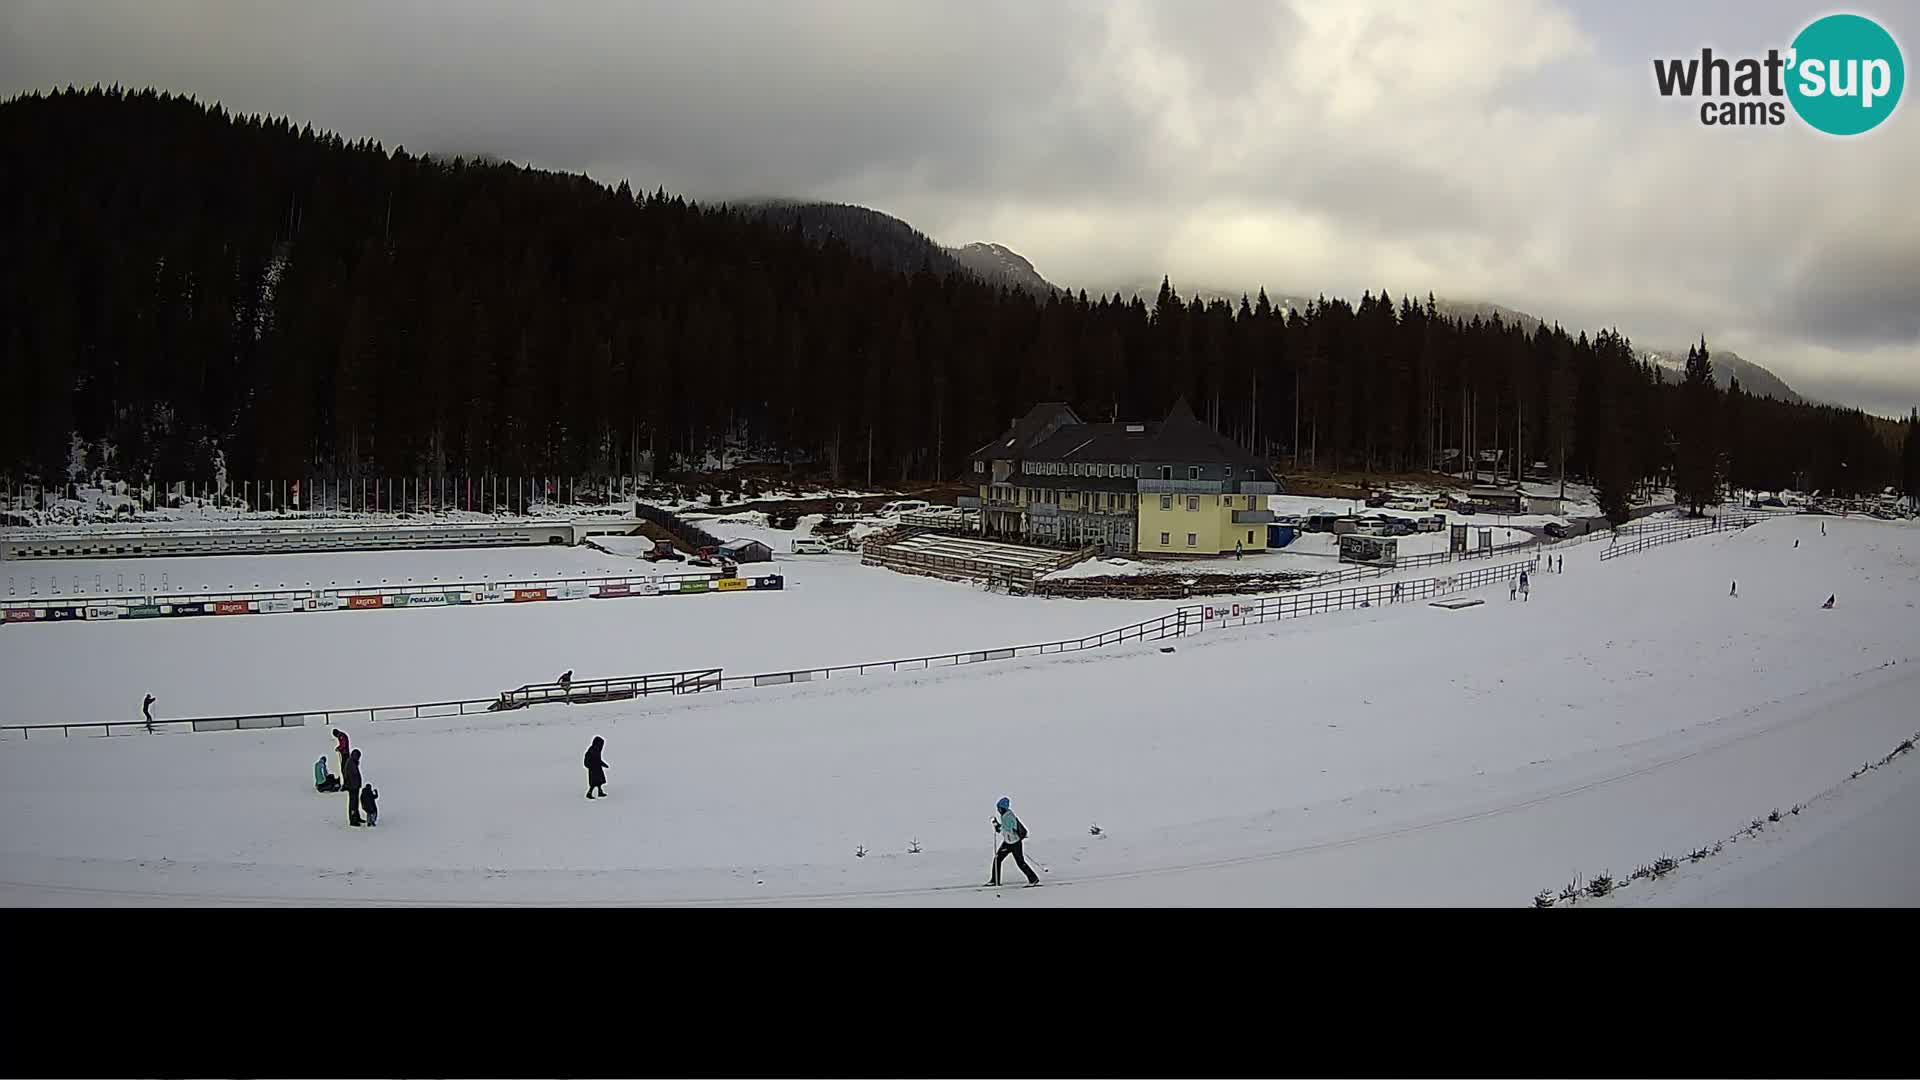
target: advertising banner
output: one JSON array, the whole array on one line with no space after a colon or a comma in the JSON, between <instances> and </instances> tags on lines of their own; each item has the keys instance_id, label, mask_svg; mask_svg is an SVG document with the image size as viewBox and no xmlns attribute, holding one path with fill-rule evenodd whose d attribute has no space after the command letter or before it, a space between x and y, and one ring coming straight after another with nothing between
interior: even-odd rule
<instances>
[{"instance_id":1,"label":"advertising banner","mask_svg":"<svg viewBox=\"0 0 1920 1080\"><path fill-rule=\"evenodd\" d=\"M568 584L560 587L555 593L554 598L560 600L573 600L587 598L589 594L589 587L583 584Z\"/></svg>"},{"instance_id":2,"label":"advertising banner","mask_svg":"<svg viewBox=\"0 0 1920 1080\"><path fill-rule=\"evenodd\" d=\"M213 603L210 607L213 614L221 615L242 614L249 613L253 610L251 601L221 601Z\"/></svg>"},{"instance_id":3,"label":"advertising banner","mask_svg":"<svg viewBox=\"0 0 1920 1080\"><path fill-rule=\"evenodd\" d=\"M478 604L505 603L509 598L505 591L488 589L476 591L469 594L469 602Z\"/></svg>"},{"instance_id":4,"label":"advertising banner","mask_svg":"<svg viewBox=\"0 0 1920 1080\"><path fill-rule=\"evenodd\" d=\"M447 594L441 593L419 593L417 594L406 594L404 598L404 606L409 607L442 606L449 602Z\"/></svg>"},{"instance_id":5,"label":"advertising banner","mask_svg":"<svg viewBox=\"0 0 1920 1080\"><path fill-rule=\"evenodd\" d=\"M616 597L625 597L631 595L629 585L625 583L606 583L598 586L596 595L603 598Z\"/></svg>"},{"instance_id":6,"label":"advertising banner","mask_svg":"<svg viewBox=\"0 0 1920 1080\"><path fill-rule=\"evenodd\" d=\"M542 588L513 590L511 598L513 602L541 601L547 599L548 594L546 589Z\"/></svg>"},{"instance_id":7,"label":"advertising banner","mask_svg":"<svg viewBox=\"0 0 1920 1080\"><path fill-rule=\"evenodd\" d=\"M346 607L350 609L358 609L379 608L384 606L384 597L377 595L364 595L360 596L350 596L346 598Z\"/></svg>"},{"instance_id":8,"label":"advertising banner","mask_svg":"<svg viewBox=\"0 0 1920 1080\"><path fill-rule=\"evenodd\" d=\"M744 590L749 587L746 580L738 578L723 578L715 581L712 586L718 591L735 591Z\"/></svg>"},{"instance_id":9,"label":"advertising banner","mask_svg":"<svg viewBox=\"0 0 1920 1080\"><path fill-rule=\"evenodd\" d=\"M103 620L120 618L124 612L123 608L111 606L102 606L98 607L90 606L85 609L85 620Z\"/></svg>"},{"instance_id":10,"label":"advertising banner","mask_svg":"<svg viewBox=\"0 0 1920 1080\"><path fill-rule=\"evenodd\" d=\"M9 623L31 621L44 616L34 609L30 608L9 608L4 610L4 621Z\"/></svg>"},{"instance_id":11,"label":"advertising banner","mask_svg":"<svg viewBox=\"0 0 1920 1080\"><path fill-rule=\"evenodd\" d=\"M339 610L343 605L342 598L336 596L312 597L306 602L307 610L314 611L326 611Z\"/></svg>"},{"instance_id":12,"label":"advertising banner","mask_svg":"<svg viewBox=\"0 0 1920 1080\"><path fill-rule=\"evenodd\" d=\"M70 607L51 607L46 609L46 618L52 620L68 620L79 619L83 617L83 608Z\"/></svg>"},{"instance_id":13,"label":"advertising banner","mask_svg":"<svg viewBox=\"0 0 1920 1080\"><path fill-rule=\"evenodd\" d=\"M682 593L702 593L708 591L708 582L704 580L687 580L679 583L678 591Z\"/></svg>"},{"instance_id":14,"label":"advertising banner","mask_svg":"<svg viewBox=\"0 0 1920 1080\"><path fill-rule=\"evenodd\" d=\"M658 595L661 590L658 580L648 580L635 586L634 590L638 595L649 596Z\"/></svg>"},{"instance_id":15,"label":"advertising banner","mask_svg":"<svg viewBox=\"0 0 1920 1080\"><path fill-rule=\"evenodd\" d=\"M260 601L258 605L261 612L268 613L288 613L302 610L302 605L300 601L286 598L275 598Z\"/></svg>"},{"instance_id":16,"label":"advertising banner","mask_svg":"<svg viewBox=\"0 0 1920 1080\"><path fill-rule=\"evenodd\" d=\"M169 605L148 605L133 605L126 609L126 617L133 618L147 618L163 616L170 613L171 609Z\"/></svg>"}]
</instances>

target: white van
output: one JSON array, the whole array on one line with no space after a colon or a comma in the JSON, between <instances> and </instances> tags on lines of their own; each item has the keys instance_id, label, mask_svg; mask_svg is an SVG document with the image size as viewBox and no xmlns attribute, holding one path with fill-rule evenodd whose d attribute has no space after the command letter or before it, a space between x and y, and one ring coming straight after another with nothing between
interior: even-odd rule
<instances>
[{"instance_id":1,"label":"white van","mask_svg":"<svg viewBox=\"0 0 1920 1080\"><path fill-rule=\"evenodd\" d=\"M900 500L883 505L878 512L882 516L891 516L922 512L930 509L930 504L922 500Z\"/></svg>"},{"instance_id":2,"label":"white van","mask_svg":"<svg viewBox=\"0 0 1920 1080\"><path fill-rule=\"evenodd\" d=\"M810 537L797 538L792 541L792 553L797 555L816 554L826 554L829 550L828 546L821 540Z\"/></svg>"}]
</instances>

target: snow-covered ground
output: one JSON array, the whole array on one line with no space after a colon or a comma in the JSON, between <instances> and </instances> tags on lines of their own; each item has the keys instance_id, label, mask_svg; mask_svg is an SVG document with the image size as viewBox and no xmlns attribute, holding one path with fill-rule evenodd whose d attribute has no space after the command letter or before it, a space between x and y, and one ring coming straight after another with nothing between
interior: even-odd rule
<instances>
[{"instance_id":1,"label":"snow-covered ground","mask_svg":"<svg viewBox=\"0 0 1920 1080\"><path fill-rule=\"evenodd\" d=\"M1112 600L1077 601L998 597L973 586L861 566L857 554L790 555L792 531L708 525L722 537L752 536L775 546L775 561L746 565L742 573L778 572L787 579L781 591L368 612L319 612L182 620L40 623L0 628L0 699L13 722L62 722L134 715L144 693L157 696L156 716L198 716L257 711L360 707L482 697L571 669L581 678L715 667L742 674L1057 640L1136 622L1172 608ZM22 589L49 567L88 586L96 575L109 587L123 574L211 588L346 583L502 580L550 575L583 576L686 572L687 563L649 563L585 548L534 547L503 549L39 562L19 578Z\"/></svg>"},{"instance_id":2,"label":"snow-covered ground","mask_svg":"<svg viewBox=\"0 0 1920 1080\"><path fill-rule=\"evenodd\" d=\"M1604 899L1584 901L1577 906L1791 906L1910 907L1920 904L1920 849L1912 834L1920 814L1920 755L1911 752L1836 788L1827 799L1816 799L1801 812L1726 843L1721 852L1699 863L1682 862L1677 871L1662 880L1639 882ZM1762 815L1778 807L1756 809Z\"/></svg>"},{"instance_id":3,"label":"snow-covered ground","mask_svg":"<svg viewBox=\"0 0 1920 1080\"><path fill-rule=\"evenodd\" d=\"M1911 733L1920 686L1920 528L1867 521L1787 518L1600 563L1596 545L1569 546L1565 575L1540 575L1526 604L1487 590L1485 605L1457 612L1406 604L1230 630L1074 655L668 699L359 726L350 732L384 798L378 830L347 829L342 798L312 793L309 768L330 743L321 729L0 743L0 903L202 902L1144 904L1526 904L1538 889L1720 838L1764 807L1799 802ZM849 658L845 634L897 645L930 633L1009 642L1043 637L1047 621L1132 622L1139 605L1028 601L864 569L830 556L793 593L353 616L40 627L2 641L4 683L36 712L77 694L131 714L148 674L183 667L175 691L222 708L252 708L288 671L322 691L383 679L392 690L455 676L437 656L496 684L517 681L516 653L535 676L606 671L567 652L610 640L618 671L674 666L629 662L647 651L727 663L743 647L788 665ZM1010 795L1052 887L1035 890L948 889L985 880L992 800ZM609 801L585 801L580 756L595 733L608 738ZM286 640L230 655L274 628L349 626L353 639ZM1903 830L1868 835L1909 859Z\"/></svg>"}]
</instances>

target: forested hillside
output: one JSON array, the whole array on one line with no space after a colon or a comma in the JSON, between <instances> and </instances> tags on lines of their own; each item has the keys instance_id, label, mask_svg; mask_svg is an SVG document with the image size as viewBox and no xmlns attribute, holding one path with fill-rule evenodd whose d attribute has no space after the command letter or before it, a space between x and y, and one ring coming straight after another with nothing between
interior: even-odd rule
<instances>
[{"instance_id":1,"label":"forested hillside","mask_svg":"<svg viewBox=\"0 0 1920 1080\"><path fill-rule=\"evenodd\" d=\"M1685 437L1712 438L1723 470L1750 484L1875 489L1897 477L1897 454L1858 413L1711 394L1711 415L1691 406L1619 337L1451 318L1409 298L1323 299L1287 315L1258 300L1184 302L1168 282L1156 297L1035 296L963 276L886 267L776 221L496 162L440 160L158 93L99 90L22 97L0 105L0 237L0 381L12 406L0 431L0 472L62 480L76 467L123 478L206 479L217 451L237 478L497 472L584 475L633 472L644 451L696 453L725 437L843 475L889 482L957 475L967 454L1038 400L1068 400L1087 418L1160 416L1180 393L1217 429L1290 467L1419 469L1459 445L1510 448L1616 487L1671 468Z\"/></svg>"}]
</instances>

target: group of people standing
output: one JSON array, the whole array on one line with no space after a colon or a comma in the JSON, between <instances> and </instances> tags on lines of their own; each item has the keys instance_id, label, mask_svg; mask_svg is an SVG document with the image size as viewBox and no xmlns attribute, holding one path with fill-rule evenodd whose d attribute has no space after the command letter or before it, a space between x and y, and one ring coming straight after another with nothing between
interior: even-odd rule
<instances>
[{"instance_id":1,"label":"group of people standing","mask_svg":"<svg viewBox=\"0 0 1920 1080\"><path fill-rule=\"evenodd\" d=\"M353 827L377 826L379 792L370 784L365 783L361 766L361 750L350 747L350 740L344 732L336 728L331 731L336 741L335 751L339 761L340 774L336 776L328 772L324 754L314 763L314 776L316 791L323 793L348 792L348 824Z\"/></svg>"}]
</instances>

